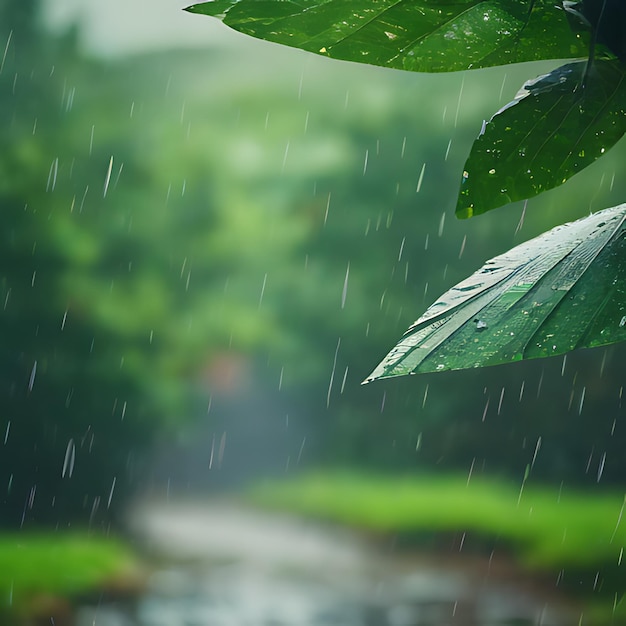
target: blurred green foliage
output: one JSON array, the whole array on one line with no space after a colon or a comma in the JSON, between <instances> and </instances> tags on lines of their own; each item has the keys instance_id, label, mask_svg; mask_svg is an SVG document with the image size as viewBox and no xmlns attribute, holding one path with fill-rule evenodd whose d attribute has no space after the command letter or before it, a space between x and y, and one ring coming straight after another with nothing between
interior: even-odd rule
<instances>
[{"instance_id":1,"label":"blurred green foliage","mask_svg":"<svg viewBox=\"0 0 626 626\"><path fill-rule=\"evenodd\" d=\"M61 598L72 598L123 581L127 583L138 576L139 569L134 556L120 543L110 538L89 537L79 534L56 533L44 534L15 533L1 535L0 543L0 618L4 611L10 609L14 620L19 616L32 616L39 604L56 597L58 603Z\"/></svg>"},{"instance_id":2,"label":"blurred green foliage","mask_svg":"<svg viewBox=\"0 0 626 626\"><path fill-rule=\"evenodd\" d=\"M541 437L534 475L557 481L596 481L602 462L602 481L621 480L624 470L619 348L576 355L563 362L442 375L361 387L360 382L398 336L438 294L497 253L564 220L574 199L582 214L624 194L626 183L614 174L625 155L617 149L603 159L600 186L595 165L562 188L568 195L547 194L494 220L487 216L471 224L452 221L458 172L483 119L494 107L493 81L502 84L504 102L529 69L487 70L474 75L420 76L314 60L260 45L251 64L249 48L155 54L108 62L86 58L76 49L75 32L55 39L37 26L36 4L1 1L0 51L6 50L0 76L0 234L0 317L3 339L0 355L0 524L9 525L110 520L131 487L146 485L143 454L158 437L174 442L191 421L206 421L217 434L248 426L259 438L238 445L229 438L225 459L250 457L249 447L270 449L265 432L297 431L272 458L275 467L335 461L379 468L430 466L523 474ZM216 398L246 396L246 416L218 414ZM199 440L206 473L212 442ZM279 399L280 409L260 410L268 398Z\"/></svg>"}]
</instances>

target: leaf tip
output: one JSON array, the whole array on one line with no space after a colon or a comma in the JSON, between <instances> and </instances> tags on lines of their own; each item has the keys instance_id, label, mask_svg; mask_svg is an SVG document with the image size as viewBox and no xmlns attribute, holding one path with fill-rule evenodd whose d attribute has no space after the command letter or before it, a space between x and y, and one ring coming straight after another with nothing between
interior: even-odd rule
<instances>
[{"instance_id":1,"label":"leaf tip","mask_svg":"<svg viewBox=\"0 0 626 626\"><path fill-rule=\"evenodd\" d=\"M228 9L232 6L233 2L230 3L230 6L223 7L221 2L220 4L214 0L208 0L210 1L193 4L183 8L183 11L195 14L207 15L216 17L220 15L224 15Z\"/></svg>"},{"instance_id":2,"label":"leaf tip","mask_svg":"<svg viewBox=\"0 0 626 626\"><path fill-rule=\"evenodd\" d=\"M468 206L464 203L458 205L455 211L455 214L458 219L468 219L474 216L474 212L473 205Z\"/></svg>"}]
</instances>

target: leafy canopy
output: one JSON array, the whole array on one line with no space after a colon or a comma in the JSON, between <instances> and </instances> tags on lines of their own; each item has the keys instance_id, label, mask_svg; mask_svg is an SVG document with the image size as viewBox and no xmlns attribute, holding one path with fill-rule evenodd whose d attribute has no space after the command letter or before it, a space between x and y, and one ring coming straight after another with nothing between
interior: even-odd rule
<instances>
[{"instance_id":1,"label":"leafy canopy","mask_svg":"<svg viewBox=\"0 0 626 626\"><path fill-rule=\"evenodd\" d=\"M626 133L626 5L619 0L564 0L556 6L554 0L385 0L374 2L368 0L216 0L188 7L189 12L219 17L226 25L248 35L338 59L410 71L435 72L466 70L544 59L577 59L524 84L515 99L484 123L463 170L456 211L458 217L470 217L559 186L607 152ZM410 329L366 382L377 378L424 371L460 369L566 352L574 348L608 344L626 339L622 268L624 257L622 226L626 204L555 230L488 262L481 270L443 296Z\"/></svg>"}]
</instances>

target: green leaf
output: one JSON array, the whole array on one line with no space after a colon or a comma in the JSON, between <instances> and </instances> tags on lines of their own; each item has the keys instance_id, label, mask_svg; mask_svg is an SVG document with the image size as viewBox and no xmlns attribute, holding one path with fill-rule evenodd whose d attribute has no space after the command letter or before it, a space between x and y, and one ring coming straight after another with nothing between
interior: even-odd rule
<instances>
[{"instance_id":1,"label":"green leaf","mask_svg":"<svg viewBox=\"0 0 626 626\"><path fill-rule=\"evenodd\" d=\"M595 161L616 143L626 131L626 67L617 60L603 60L595 62L583 86L587 62L579 62L565 65L524 85L514 101L505 106L486 124L473 146L466 164L456 210L458 216L463 218L482 213L511 202L532 197L564 183L572 176Z\"/></svg>"},{"instance_id":2,"label":"green leaf","mask_svg":"<svg viewBox=\"0 0 626 626\"><path fill-rule=\"evenodd\" d=\"M405 70L431 72L453 71L553 58L573 58L587 56L585 37L577 36L570 29L565 11L556 8L553 0L388 0L215 0L187 7L186 11L218 17L231 28L254 37L302 49L333 58Z\"/></svg>"},{"instance_id":3,"label":"green leaf","mask_svg":"<svg viewBox=\"0 0 626 626\"><path fill-rule=\"evenodd\" d=\"M407 374L471 368L562 354L577 348L605 345L626 339L626 203L594 214L578 221L560 226L489 261L476 273L447 292L412 325L401 340L365 381Z\"/></svg>"},{"instance_id":4,"label":"green leaf","mask_svg":"<svg viewBox=\"0 0 626 626\"><path fill-rule=\"evenodd\" d=\"M595 32L595 39L597 43L605 46L613 54L622 60L626 60L626 31L624 27L626 22L626 4L621 0L583 0L575 3L570 0L565 5L569 13L578 14Z\"/></svg>"}]
</instances>

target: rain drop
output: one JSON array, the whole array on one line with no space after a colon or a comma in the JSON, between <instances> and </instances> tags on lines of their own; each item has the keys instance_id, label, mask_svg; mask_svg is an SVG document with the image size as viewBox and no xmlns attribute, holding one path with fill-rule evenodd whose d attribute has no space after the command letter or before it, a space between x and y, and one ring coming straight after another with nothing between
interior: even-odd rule
<instances>
[{"instance_id":1,"label":"rain drop","mask_svg":"<svg viewBox=\"0 0 626 626\"><path fill-rule=\"evenodd\" d=\"M54 191L56 185L58 170L59 161L57 156L53 161L50 168L46 188L46 192L50 191Z\"/></svg>"},{"instance_id":2,"label":"rain drop","mask_svg":"<svg viewBox=\"0 0 626 626\"><path fill-rule=\"evenodd\" d=\"M581 415L585 398L586 388L587 387L583 387L582 391L579 405L578 414Z\"/></svg>"},{"instance_id":3,"label":"rain drop","mask_svg":"<svg viewBox=\"0 0 626 626\"><path fill-rule=\"evenodd\" d=\"M6 59L13 33L13 30L10 30L4 50L2 58L0 62L0 74L2 73Z\"/></svg>"},{"instance_id":4,"label":"rain drop","mask_svg":"<svg viewBox=\"0 0 626 626\"><path fill-rule=\"evenodd\" d=\"M67 445L64 460L62 471L62 478L66 478L65 477L67 473L69 479L72 477L74 467L75 459L75 447L74 440L70 439Z\"/></svg>"},{"instance_id":5,"label":"rain drop","mask_svg":"<svg viewBox=\"0 0 626 626\"><path fill-rule=\"evenodd\" d=\"M340 390L340 394L343 394L344 392L345 387L348 373L349 366L346 366L344 373Z\"/></svg>"},{"instance_id":6,"label":"rain drop","mask_svg":"<svg viewBox=\"0 0 626 626\"><path fill-rule=\"evenodd\" d=\"M263 279L260 295L259 298L258 306L259 310L261 307L265 292L268 275L266 272Z\"/></svg>"},{"instance_id":7,"label":"rain drop","mask_svg":"<svg viewBox=\"0 0 626 626\"><path fill-rule=\"evenodd\" d=\"M404 247L406 238L404 236L401 242L400 248L398 256L398 261L400 261L401 260Z\"/></svg>"},{"instance_id":8,"label":"rain drop","mask_svg":"<svg viewBox=\"0 0 626 626\"><path fill-rule=\"evenodd\" d=\"M342 292L341 303L341 308L344 309L347 295L349 277L350 267L350 262L348 262L345 275Z\"/></svg>"},{"instance_id":9,"label":"rain drop","mask_svg":"<svg viewBox=\"0 0 626 626\"><path fill-rule=\"evenodd\" d=\"M461 245L460 250L458 256L459 261L462 257L465 249L467 235L464 235Z\"/></svg>"},{"instance_id":10,"label":"rain drop","mask_svg":"<svg viewBox=\"0 0 626 626\"><path fill-rule=\"evenodd\" d=\"M530 467L533 468L540 448L542 440L541 436L539 436L537 440L537 441L534 452Z\"/></svg>"},{"instance_id":11,"label":"rain drop","mask_svg":"<svg viewBox=\"0 0 626 626\"><path fill-rule=\"evenodd\" d=\"M32 368L29 380L28 387L28 391L31 392L33 388L37 371L37 361L35 360Z\"/></svg>"},{"instance_id":12,"label":"rain drop","mask_svg":"<svg viewBox=\"0 0 626 626\"><path fill-rule=\"evenodd\" d=\"M110 159L105 179L103 190L103 197L106 197L108 190L109 185L112 171L113 163L113 156L111 156Z\"/></svg>"},{"instance_id":13,"label":"rain drop","mask_svg":"<svg viewBox=\"0 0 626 626\"><path fill-rule=\"evenodd\" d=\"M483 331L488 328L488 324L483 320L477 318L473 320L476 325L476 330L479 331Z\"/></svg>"},{"instance_id":14,"label":"rain drop","mask_svg":"<svg viewBox=\"0 0 626 626\"><path fill-rule=\"evenodd\" d=\"M338 338L336 349L334 355L333 364L330 378L327 395L327 400L326 405L328 409L330 403L330 399L332 391L337 362L338 354L341 342L341 338Z\"/></svg>"},{"instance_id":15,"label":"rain drop","mask_svg":"<svg viewBox=\"0 0 626 626\"><path fill-rule=\"evenodd\" d=\"M600 482L604 470L606 458L606 453L607 452L603 453L598 467L597 478L597 482Z\"/></svg>"},{"instance_id":16,"label":"rain drop","mask_svg":"<svg viewBox=\"0 0 626 626\"><path fill-rule=\"evenodd\" d=\"M114 477L112 483L109 494L107 502L107 509L110 508L111 503L116 483L116 477Z\"/></svg>"},{"instance_id":17,"label":"rain drop","mask_svg":"<svg viewBox=\"0 0 626 626\"><path fill-rule=\"evenodd\" d=\"M418 180L417 186L416 189L416 193L419 193L421 188L424 175L425 171L426 164L425 162L422 166Z\"/></svg>"},{"instance_id":18,"label":"rain drop","mask_svg":"<svg viewBox=\"0 0 626 626\"><path fill-rule=\"evenodd\" d=\"M490 402L490 397L488 397L484 408L481 421L485 421L489 406Z\"/></svg>"}]
</instances>

